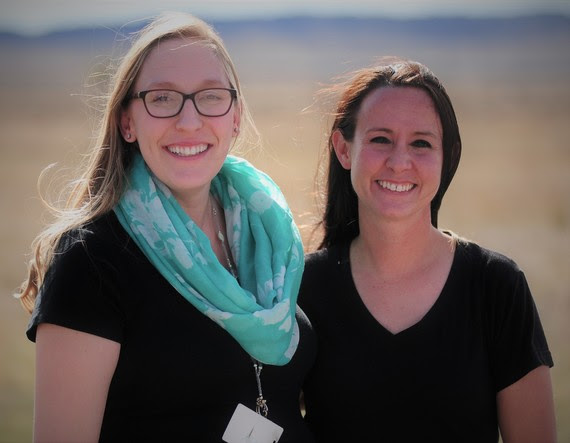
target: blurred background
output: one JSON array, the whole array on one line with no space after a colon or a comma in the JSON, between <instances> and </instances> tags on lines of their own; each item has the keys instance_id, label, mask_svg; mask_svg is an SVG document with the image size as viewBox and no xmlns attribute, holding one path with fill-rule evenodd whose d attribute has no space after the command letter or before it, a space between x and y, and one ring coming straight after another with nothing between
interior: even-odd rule
<instances>
[{"instance_id":1,"label":"blurred background","mask_svg":"<svg viewBox=\"0 0 570 443\"><path fill-rule=\"evenodd\" d=\"M302 229L307 251L313 249L319 234L311 235L311 228L321 212L315 179L329 121L326 104L313 102L317 91L343 73L372 63L379 56L396 55L420 61L430 67L443 82L456 108L463 139L463 155L459 170L443 202L439 225L513 258L526 272L556 364L552 370L560 442L570 441L570 228L570 145L568 137L570 114L570 7L569 1L374 1L211 1L206 2L160 1L161 9L190 11L213 24L223 38L238 69L248 101L261 134L262 148L245 154L255 165L271 174L283 190ZM72 169L90 147L97 116L94 100L104 91L105 76L100 76L127 46L129 35L160 9L143 1L38 2L25 0L3 4L0 22L0 347L0 442L32 441L34 346L24 337L28 316L12 296L24 277L32 240L49 217L39 198L38 175L50 164L57 163L56 171L42 186L43 193Z\"/></svg>"}]
</instances>

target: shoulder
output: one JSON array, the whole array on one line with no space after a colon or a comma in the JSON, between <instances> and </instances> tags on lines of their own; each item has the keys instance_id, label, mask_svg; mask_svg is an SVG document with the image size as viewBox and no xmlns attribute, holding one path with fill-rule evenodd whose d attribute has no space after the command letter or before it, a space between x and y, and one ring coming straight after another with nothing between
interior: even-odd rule
<instances>
[{"instance_id":1,"label":"shoulder","mask_svg":"<svg viewBox=\"0 0 570 443\"><path fill-rule=\"evenodd\" d=\"M464 259L459 261L466 264L458 274L462 293L473 295L470 307L475 305L474 300L480 300L482 309L480 318L489 352L491 368L493 372L495 388L498 391L519 380L530 371L540 365L552 366L552 359L544 333L536 305L524 272L514 260L503 254L468 241L459 240L457 245L459 257Z\"/></svg>"},{"instance_id":2,"label":"shoulder","mask_svg":"<svg viewBox=\"0 0 570 443\"><path fill-rule=\"evenodd\" d=\"M344 261L343 254L344 249L342 245L335 245L329 248L325 248L305 254L305 261L306 269L310 272L318 272L338 265Z\"/></svg>"},{"instance_id":3,"label":"shoulder","mask_svg":"<svg viewBox=\"0 0 570 443\"><path fill-rule=\"evenodd\" d=\"M304 309L311 310L309 305L320 305L319 299L327 297L333 292L332 289L342 283L343 274L342 270L342 266L349 266L348 259L343 258L343 247L335 245L329 248L325 248L306 254L305 259L305 267L302 279L299 297L299 301Z\"/></svg>"},{"instance_id":4,"label":"shoulder","mask_svg":"<svg viewBox=\"0 0 570 443\"><path fill-rule=\"evenodd\" d=\"M459 239L457 245L456 264L455 273L461 287L468 288L469 293L477 294L484 303L486 309L496 313L501 312L507 313L515 306L529 306L533 304L531 292L525 274L514 260L503 254L463 239Z\"/></svg>"},{"instance_id":5,"label":"shoulder","mask_svg":"<svg viewBox=\"0 0 570 443\"><path fill-rule=\"evenodd\" d=\"M144 257L138 248L121 225L113 212L109 212L100 217L69 231L63 235L58 244L47 272L44 284L48 284L54 278L64 277L66 279L74 280L71 276L88 279L100 278L110 272L116 274L118 269L124 268L124 264L132 263L135 267L135 263L140 264Z\"/></svg>"},{"instance_id":6,"label":"shoulder","mask_svg":"<svg viewBox=\"0 0 570 443\"><path fill-rule=\"evenodd\" d=\"M342 261L342 257L340 249L338 247L334 246L330 248L325 248L309 253L305 255L305 267L302 280L302 289L312 288L316 285L322 288L323 282L323 276L331 277L333 275L338 271L338 268Z\"/></svg>"},{"instance_id":7,"label":"shoulder","mask_svg":"<svg viewBox=\"0 0 570 443\"><path fill-rule=\"evenodd\" d=\"M481 277L494 278L492 277L509 278L518 278L522 271L518 264L511 258L501 253L484 247L474 242L461 238L457 238L457 254L462 260L460 261L473 271L481 273Z\"/></svg>"},{"instance_id":8,"label":"shoulder","mask_svg":"<svg viewBox=\"0 0 570 443\"><path fill-rule=\"evenodd\" d=\"M126 246L130 243L130 238L119 222L113 211L111 211L98 218L91 221L64 234L60 240L56 249L56 258L68 255L86 254L92 257L111 255L118 250L124 250Z\"/></svg>"},{"instance_id":9,"label":"shoulder","mask_svg":"<svg viewBox=\"0 0 570 443\"><path fill-rule=\"evenodd\" d=\"M128 247L128 235L122 228L113 213L108 213L97 219L89 222L64 234L57 246L55 254L42 282L27 333L30 339L35 340L36 327L41 323L50 323L118 341L122 340L123 315L125 303L124 289L132 284L133 276L144 274L140 265L129 257L125 257L125 252L132 255L136 253L132 247ZM131 269L138 270L135 274ZM130 270L125 271L126 265Z\"/></svg>"},{"instance_id":10,"label":"shoulder","mask_svg":"<svg viewBox=\"0 0 570 443\"><path fill-rule=\"evenodd\" d=\"M73 243L85 241L94 242L108 241L107 240L113 241L126 238L127 234L122 227L113 211L109 211L101 216L90 221L77 228L67 232L64 237L68 241Z\"/></svg>"},{"instance_id":11,"label":"shoulder","mask_svg":"<svg viewBox=\"0 0 570 443\"><path fill-rule=\"evenodd\" d=\"M322 249L312 252L305 254L305 262L306 268L313 268L326 265L329 260L329 252L327 248Z\"/></svg>"}]
</instances>

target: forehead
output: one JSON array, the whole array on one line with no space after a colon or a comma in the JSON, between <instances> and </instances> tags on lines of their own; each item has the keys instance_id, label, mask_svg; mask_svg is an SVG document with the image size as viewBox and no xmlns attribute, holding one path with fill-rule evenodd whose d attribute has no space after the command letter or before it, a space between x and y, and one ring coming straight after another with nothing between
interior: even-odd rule
<instances>
[{"instance_id":1,"label":"forehead","mask_svg":"<svg viewBox=\"0 0 570 443\"><path fill-rule=\"evenodd\" d=\"M173 88L178 88L184 91L195 89L202 86L230 86L222 63L211 47L195 40L184 38L163 41L153 48L145 60L137 77L136 84L139 89L147 89L153 87L169 86Z\"/></svg>"},{"instance_id":2,"label":"forehead","mask_svg":"<svg viewBox=\"0 0 570 443\"><path fill-rule=\"evenodd\" d=\"M427 92L420 88L415 87L385 86L374 90L363 100L358 115L358 122L364 123L369 120L373 123L379 120L383 123L397 122L415 125L436 125L440 127L440 119L435 107L433 101Z\"/></svg>"}]
</instances>

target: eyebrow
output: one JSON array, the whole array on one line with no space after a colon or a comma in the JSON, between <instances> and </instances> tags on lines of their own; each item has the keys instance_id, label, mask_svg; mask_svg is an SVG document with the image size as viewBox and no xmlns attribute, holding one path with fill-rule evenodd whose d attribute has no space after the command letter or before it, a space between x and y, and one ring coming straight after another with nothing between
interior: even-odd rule
<instances>
[{"instance_id":1,"label":"eyebrow","mask_svg":"<svg viewBox=\"0 0 570 443\"><path fill-rule=\"evenodd\" d=\"M392 134L394 131L388 128L379 127L377 128L371 128L364 133L368 134L374 132L384 132ZM413 134L417 136L424 136L439 137L438 135L430 131L415 131Z\"/></svg>"},{"instance_id":2,"label":"eyebrow","mask_svg":"<svg viewBox=\"0 0 570 443\"><path fill-rule=\"evenodd\" d=\"M146 89L169 89L178 90L177 84L172 82L166 81L154 81L149 83ZM199 82L199 86L196 90L219 87L231 87L225 85L225 83L219 80L209 79Z\"/></svg>"}]
</instances>

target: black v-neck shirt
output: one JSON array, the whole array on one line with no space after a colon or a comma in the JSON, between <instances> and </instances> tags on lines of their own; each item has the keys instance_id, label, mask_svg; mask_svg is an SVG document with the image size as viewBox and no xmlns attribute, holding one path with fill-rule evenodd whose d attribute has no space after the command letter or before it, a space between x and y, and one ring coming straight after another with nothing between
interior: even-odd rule
<instances>
[{"instance_id":1,"label":"black v-neck shirt","mask_svg":"<svg viewBox=\"0 0 570 443\"><path fill-rule=\"evenodd\" d=\"M311 321L318 338L317 361L304 386L308 422L318 441L439 442L496 442L498 438L496 394L540 365L552 366L552 360L534 302L523 273L511 259L459 239L448 278L436 302L419 322L396 334L385 329L370 313L359 296L352 277L349 255L349 243L308 254L299 300L301 306Z\"/></svg>"}]
</instances>

